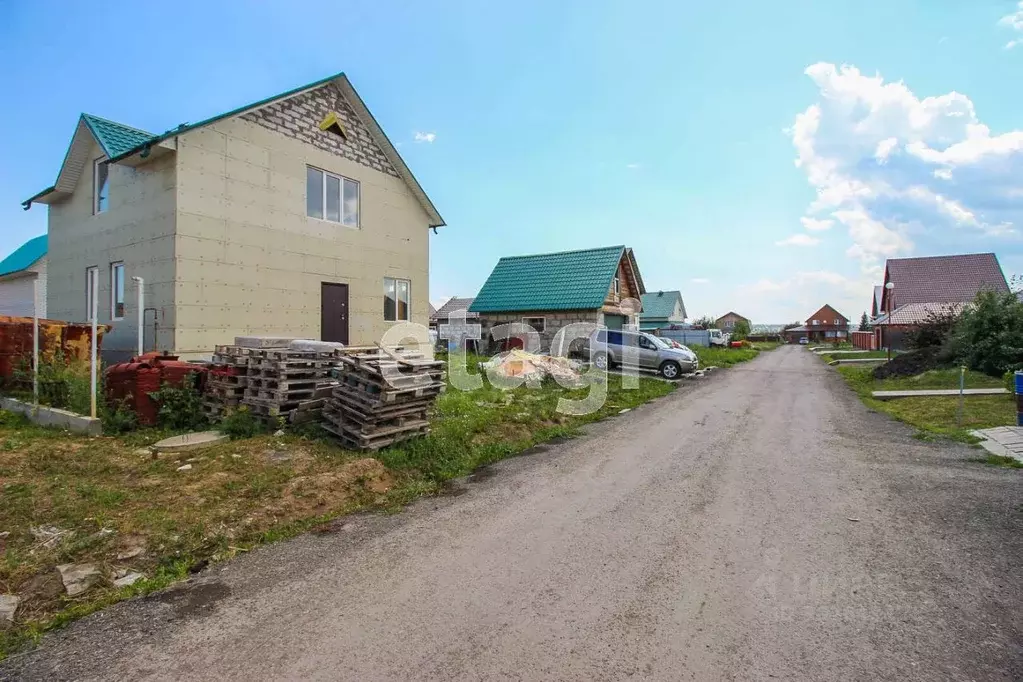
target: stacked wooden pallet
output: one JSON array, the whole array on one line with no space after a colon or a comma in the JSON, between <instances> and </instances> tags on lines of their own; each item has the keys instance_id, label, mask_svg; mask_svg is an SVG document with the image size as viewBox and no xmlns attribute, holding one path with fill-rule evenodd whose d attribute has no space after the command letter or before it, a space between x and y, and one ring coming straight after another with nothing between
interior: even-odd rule
<instances>
[{"instance_id":1,"label":"stacked wooden pallet","mask_svg":"<svg viewBox=\"0 0 1023 682\"><path fill-rule=\"evenodd\" d=\"M293 423L319 419L321 410L337 381L329 377L330 369L339 362L335 351L309 351L284 348L248 349L246 385L243 402L255 414L265 418L284 418Z\"/></svg>"},{"instance_id":2,"label":"stacked wooden pallet","mask_svg":"<svg viewBox=\"0 0 1023 682\"><path fill-rule=\"evenodd\" d=\"M216 346L204 391L204 409L212 420L220 420L238 408L242 403L245 393L248 371L248 355L249 349L236 346Z\"/></svg>"},{"instance_id":3,"label":"stacked wooden pallet","mask_svg":"<svg viewBox=\"0 0 1023 682\"><path fill-rule=\"evenodd\" d=\"M430 359L418 352L376 349L366 352L338 356L340 364L333 372L339 381L323 410L323 428L337 437L345 447L361 450L376 450L429 432L427 413L445 387L443 362Z\"/></svg>"}]
</instances>

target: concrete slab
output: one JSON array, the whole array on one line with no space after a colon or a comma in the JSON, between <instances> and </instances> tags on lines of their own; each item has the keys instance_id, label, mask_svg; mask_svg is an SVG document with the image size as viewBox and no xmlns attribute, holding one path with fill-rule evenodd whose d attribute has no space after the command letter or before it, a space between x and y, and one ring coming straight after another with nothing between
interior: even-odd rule
<instances>
[{"instance_id":1,"label":"concrete slab","mask_svg":"<svg viewBox=\"0 0 1023 682\"><path fill-rule=\"evenodd\" d=\"M64 429L72 432L95 436L102 434L102 425L100 420L68 411L44 406L38 406L9 397L0 397L0 408L27 416L29 420L38 425Z\"/></svg>"},{"instance_id":2,"label":"concrete slab","mask_svg":"<svg viewBox=\"0 0 1023 682\"><path fill-rule=\"evenodd\" d=\"M1023 463L1023 427L996 427L988 429L975 430L970 433L975 436L982 439L979 444L988 452L995 455L1013 458Z\"/></svg>"},{"instance_id":3,"label":"concrete slab","mask_svg":"<svg viewBox=\"0 0 1023 682\"><path fill-rule=\"evenodd\" d=\"M286 348L293 341L298 340L299 337L250 336L237 336L234 341L236 346L248 348L262 349L269 348Z\"/></svg>"},{"instance_id":4,"label":"concrete slab","mask_svg":"<svg viewBox=\"0 0 1023 682\"><path fill-rule=\"evenodd\" d=\"M159 441L150 447L157 452L181 452L206 448L227 441L229 436L217 431L206 431L175 436Z\"/></svg>"},{"instance_id":5,"label":"concrete slab","mask_svg":"<svg viewBox=\"0 0 1023 682\"><path fill-rule=\"evenodd\" d=\"M826 354L831 355L853 355L874 352L874 351L858 349L848 350L830 350L826 349L815 349L813 352L820 355Z\"/></svg>"},{"instance_id":6,"label":"concrete slab","mask_svg":"<svg viewBox=\"0 0 1023 682\"><path fill-rule=\"evenodd\" d=\"M879 391L872 392L872 397L882 400L913 397L959 396L960 392L958 389L932 389L930 390ZM989 395L1004 395L1009 393L1005 388L984 388L982 389L965 389L962 393L966 396Z\"/></svg>"},{"instance_id":7,"label":"concrete slab","mask_svg":"<svg viewBox=\"0 0 1023 682\"><path fill-rule=\"evenodd\" d=\"M837 359L829 361L830 366L850 364L883 364L887 362L887 358L850 358L846 359Z\"/></svg>"}]
</instances>

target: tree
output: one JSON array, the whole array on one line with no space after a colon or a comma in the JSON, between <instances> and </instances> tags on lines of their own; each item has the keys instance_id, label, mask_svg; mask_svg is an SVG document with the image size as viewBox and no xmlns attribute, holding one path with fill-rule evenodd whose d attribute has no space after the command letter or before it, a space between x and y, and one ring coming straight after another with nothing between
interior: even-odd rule
<instances>
[{"instance_id":1,"label":"tree","mask_svg":"<svg viewBox=\"0 0 1023 682\"><path fill-rule=\"evenodd\" d=\"M749 322L743 319L739 319L734 326L731 335L731 340L739 341L744 340L749 336L751 330Z\"/></svg>"},{"instance_id":2,"label":"tree","mask_svg":"<svg viewBox=\"0 0 1023 682\"><path fill-rule=\"evenodd\" d=\"M858 331L871 331L872 327L870 323L869 318L866 312L864 311L861 316Z\"/></svg>"},{"instance_id":3,"label":"tree","mask_svg":"<svg viewBox=\"0 0 1023 682\"><path fill-rule=\"evenodd\" d=\"M693 323L695 327L701 327L705 329L709 329L714 328L715 323L715 319L707 315L705 315L696 319Z\"/></svg>"},{"instance_id":4,"label":"tree","mask_svg":"<svg viewBox=\"0 0 1023 682\"><path fill-rule=\"evenodd\" d=\"M1001 294L989 291L981 291L972 305L964 310L948 336L948 355L971 369L993 376L1000 377L1006 372L1023 368L1023 304L1013 292Z\"/></svg>"}]
</instances>

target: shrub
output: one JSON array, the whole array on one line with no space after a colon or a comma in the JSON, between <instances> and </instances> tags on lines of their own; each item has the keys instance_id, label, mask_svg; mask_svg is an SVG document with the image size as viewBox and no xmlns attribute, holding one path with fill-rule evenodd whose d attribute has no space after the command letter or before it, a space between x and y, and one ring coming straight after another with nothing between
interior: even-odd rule
<instances>
[{"instance_id":1,"label":"shrub","mask_svg":"<svg viewBox=\"0 0 1023 682\"><path fill-rule=\"evenodd\" d=\"M749 335L751 330L748 322L744 320L740 320L735 323L731 336L731 340L744 341Z\"/></svg>"},{"instance_id":2,"label":"shrub","mask_svg":"<svg viewBox=\"0 0 1023 682\"><path fill-rule=\"evenodd\" d=\"M266 427L261 420L257 419L246 406L241 406L222 420L219 426L219 430L233 439L240 439L253 437L264 431Z\"/></svg>"},{"instance_id":3,"label":"shrub","mask_svg":"<svg viewBox=\"0 0 1023 682\"><path fill-rule=\"evenodd\" d=\"M202 399L197 387L197 375L193 373L188 375L182 382L181 386L170 386L165 384L157 391L148 394L159 406L157 417L159 425L164 428L175 430L191 430L203 428L208 425L208 420L203 409Z\"/></svg>"},{"instance_id":4,"label":"shrub","mask_svg":"<svg viewBox=\"0 0 1023 682\"><path fill-rule=\"evenodd\" d=\"M909 330L905 334L905 343L909 349L919 349L935 347L939 348L946 345L952 332L960 318L960 314L950 308L929 312L922 324Z\"/></svg>"},{"instance_id":5,"label":"shrub","mask_svg":"<svg viewBox=\"0 0 1023 682\"><path fill-rule=\"evenodd\" d=\"M137 430L139 425L138 416L132 408L126 404L119 404L114 409L106 408L102 409L101 420L104 432L113 435L121 434Z\"/></svg>"},{"instance_id":6,"label":"shrub","mask_svg":"<svg viewBox=\"0 0 1023 682\"><path fill-rule=\"evenodd\" d=\"M1005 372L1023 368L1023 305L1013 292L1000 294L987 291L979 293L972 306L963 312L948 338L948 349L949 355L974 370L996 377L1002 377Z\"/></svg>"}]
</instances>

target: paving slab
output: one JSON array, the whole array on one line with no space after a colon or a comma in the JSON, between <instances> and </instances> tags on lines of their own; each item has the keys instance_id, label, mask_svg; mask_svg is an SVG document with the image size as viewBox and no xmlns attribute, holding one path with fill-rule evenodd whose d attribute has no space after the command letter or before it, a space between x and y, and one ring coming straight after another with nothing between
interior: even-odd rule
<instances>
[{"instance_id":1,"label":"paving slab","mask_svg":"<svg viewBox=\"0 0 1023 682\"><path fill-rule=\"evenodd\" d=\"M881 400L915 397L959 396L960 392L958 389L923 389L919 390L885 391L876 391L872 392L872 397ZM980 389L965 389L962 393L966 396L989 395L1004 395L1009 393L1005 388L982 388Z\"/></svg>"},{"instance_id":2,"label":"paving slab","mask_svg":"<svg viewBox=\"0 0 1023 682\"><path fill-rule=\"evenodd\" d=\"M995 427L995 428L975 430L970 433L975 436L982 439L979 444L990 453L995 455L1013 458L1023 463L1023 427Z\"/></svg>"}]
</instances>

